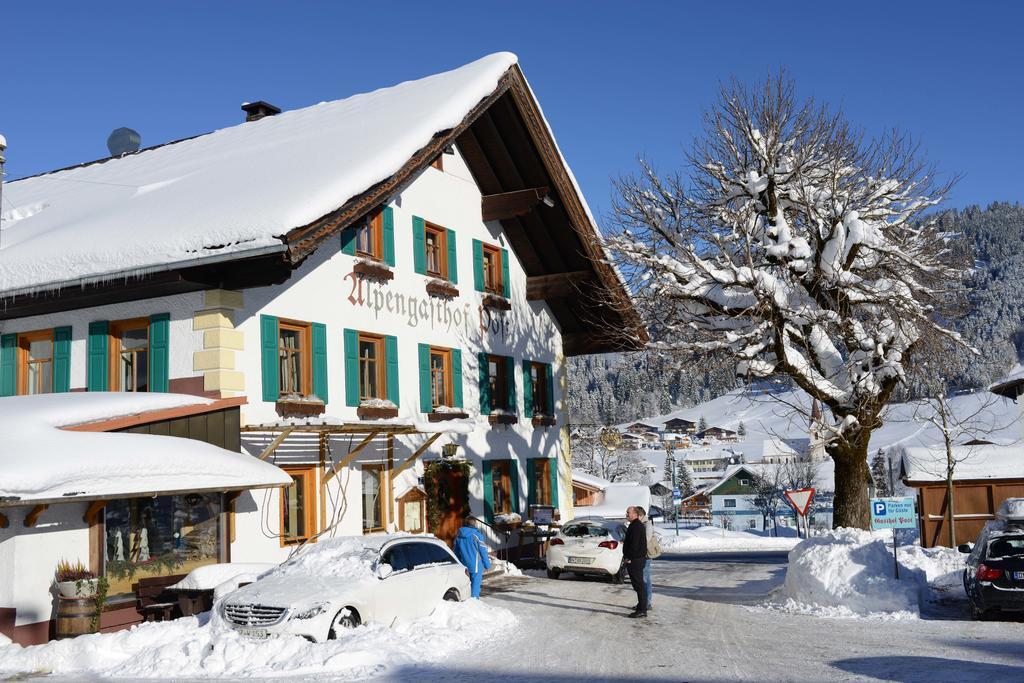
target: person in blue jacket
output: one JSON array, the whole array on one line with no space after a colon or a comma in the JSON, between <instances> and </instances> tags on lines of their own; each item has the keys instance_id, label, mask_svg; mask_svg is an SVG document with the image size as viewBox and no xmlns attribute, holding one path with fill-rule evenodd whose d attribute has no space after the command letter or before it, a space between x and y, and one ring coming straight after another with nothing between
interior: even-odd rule
<instances>
[{"instance_id":1,"label":"person in blue jacket","mask_svg":"<svg viewBox=\"0 0 1024 683\"><path fill-rule=\"evenodd\" d=\"M468 516L459 530L454 540L454 552L457 557L468 570L471 578L472 598L479 598L482 577L484 570L490 568L491 564L484 536L476 527L476 518Z\"/></svg>"}]
</instances>

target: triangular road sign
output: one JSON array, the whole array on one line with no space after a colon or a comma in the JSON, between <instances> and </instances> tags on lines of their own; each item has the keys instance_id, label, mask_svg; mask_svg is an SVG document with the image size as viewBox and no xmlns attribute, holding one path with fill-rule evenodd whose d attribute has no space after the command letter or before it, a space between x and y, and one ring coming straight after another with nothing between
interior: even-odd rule
<instances>
[{"instance_id":1,"label":"triangular road sign","mask_svg":"<svg viewBox=\"0 0 1024 683\"><path fill-rule=\"evenodd\" d=\"M810 488L805 489L791 490L784 491L784 494L791 504L801 516L806 516L808 510L816 489Z\"/></svg>"}]
</instances>

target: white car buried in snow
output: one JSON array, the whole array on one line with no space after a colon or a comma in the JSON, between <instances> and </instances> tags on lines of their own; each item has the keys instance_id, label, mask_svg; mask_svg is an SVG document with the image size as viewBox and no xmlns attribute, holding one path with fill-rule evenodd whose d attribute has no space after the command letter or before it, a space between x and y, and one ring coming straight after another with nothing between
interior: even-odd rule
<instances>
[{"instance_id":1,"label":"white car buried in snow","mask_svg":"<svg viewBox=\"0 0 1024 683\"><path fill-rule=\"evenodd\" d=\"M557 579L564 571L582 575L595 575L611 577L614 582L621 583L626 574L623 562L622 545L625 535L625 523L621 520L600 517L585 517L574 519L561 528L557 534L550 539L546 556L548 578Z\"/></svg>"},{"instance_id":2,"label":"white car buried in snow","mask_svg":"<svg viewBox=\"0 0 1024 683\"><path fill-rule=\"evenodd\" d=\"M395 620L429 615L442 600L464 600L470 597L469 575L444 542L432 536L393 535L381 534L358 537L323 539L304 548L302 552L256 581L225 596L219 606L219 615L227 625L244 634L260 638L276 635L299 635L318 642L335 638L339 631L366 623L392 624Z\"/></svg>"}]
</instances>

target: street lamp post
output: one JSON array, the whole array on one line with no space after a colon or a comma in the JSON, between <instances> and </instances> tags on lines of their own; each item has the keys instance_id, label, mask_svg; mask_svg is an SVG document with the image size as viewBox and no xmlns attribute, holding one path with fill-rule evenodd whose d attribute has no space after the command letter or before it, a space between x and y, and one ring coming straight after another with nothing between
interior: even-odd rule
<instances>
[{"instance_id":1,"label":"street lamp post","mask_svg":"<svg viewBox=\"0 0 1024 683\"><path fill-rule=\"evenodd\" d=\"M667 457L671 465L672 479L672 508L675 525L675 535L679 536L679 526L678 522L679 510L675 500L677 488L677 469L674 456L675 444L674 439L665 442L665 448Z\"/></svg>"}]
</instances>

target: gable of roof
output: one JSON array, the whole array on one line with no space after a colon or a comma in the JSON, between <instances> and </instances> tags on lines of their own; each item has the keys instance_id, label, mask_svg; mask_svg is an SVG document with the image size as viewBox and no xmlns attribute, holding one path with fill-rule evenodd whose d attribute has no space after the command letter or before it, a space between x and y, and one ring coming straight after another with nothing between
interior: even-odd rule
<instances>
[{"instance_id":1,"label":"gable of roof","mask_svg":"<svg viewBox=\"0 0 1024 683\"><path fill-rule=\"evenodd\" d=\"M499 221L528 278L527 299L545 300L560 324L566 355L638 348L648 339L623 282L608 261L598 227L512 53L496 53L451 71L368 93L284 113L128 155L7 183L5 197L13 209L5 219L5 240L0 246L0 319L210 288L238 289L282 282L320 245L395 196L446 147L457 143L484 197L483 216ZM509 209L503 197L533 192L533 199ZM542 192L554 200L554 208L541 203Z\"/></svg>"}]
</instances>

